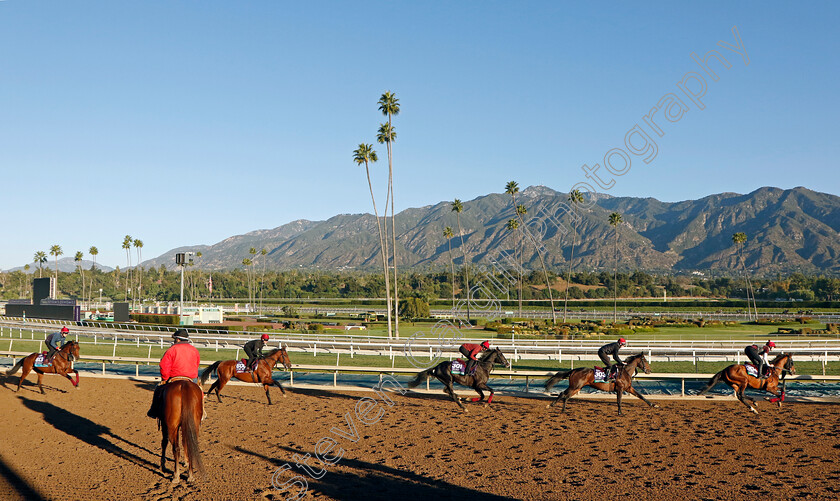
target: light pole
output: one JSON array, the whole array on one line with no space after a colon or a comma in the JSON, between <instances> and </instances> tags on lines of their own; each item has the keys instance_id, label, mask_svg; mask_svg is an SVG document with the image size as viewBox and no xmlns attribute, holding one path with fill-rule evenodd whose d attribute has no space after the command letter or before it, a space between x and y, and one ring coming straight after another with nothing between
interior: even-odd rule
<instances>
[{"instance_id":1,"label":"light pole","mask_svg":"<svg viewBox=\"0 0 840 501\"><path fill-rule=\"evenodd\" d=\"M183 325L183 305L184 283L184 269L187 263L187 256L194 254L191 252L184 253L176 253L176 265L180 266L181 270L180 296L179 309L179 325Z\"/></svg>"},{"instance_id":2,"label":"light pole","mask_svg":"<svg viewBox=\"0 0 840 501\"><path fill-rule=\"evenodd\" d=\"M100 307L102 303L102 293L103 289L101 287L99 290L99 303Z\"/></svg>"}]
</instances>

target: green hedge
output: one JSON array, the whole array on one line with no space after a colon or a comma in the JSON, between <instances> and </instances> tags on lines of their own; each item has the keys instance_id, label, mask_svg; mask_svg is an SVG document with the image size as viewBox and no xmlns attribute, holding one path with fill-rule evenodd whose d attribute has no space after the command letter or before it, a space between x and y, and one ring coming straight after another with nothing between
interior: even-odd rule
<instances>
[{"instance_id":1,"label":"green hedge","mask_svg":"<svg viewBox=\"0 0 840 501\"><path fill-rule=\"evenodd\" d=\"M151 314L133 313L129 315L131 319L139 323L147 324L166 325L179 325L179 315Z\"/></svg>"}]
</instances>

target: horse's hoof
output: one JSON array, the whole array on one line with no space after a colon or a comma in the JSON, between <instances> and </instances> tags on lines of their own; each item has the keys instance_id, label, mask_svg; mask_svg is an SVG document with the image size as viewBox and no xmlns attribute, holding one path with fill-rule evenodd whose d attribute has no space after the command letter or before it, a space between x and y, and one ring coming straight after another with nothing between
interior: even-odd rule
<instances>
[{"instance_id":1,"label":"horse's hoof","mask_svg":"<svg viewBox=\"0 0 840 501\"><path fill-rule=\"evenodd\" d=\"M659 408L661 407L657 404L652 405L653 408Z\"/></svg>"}]
</instances>

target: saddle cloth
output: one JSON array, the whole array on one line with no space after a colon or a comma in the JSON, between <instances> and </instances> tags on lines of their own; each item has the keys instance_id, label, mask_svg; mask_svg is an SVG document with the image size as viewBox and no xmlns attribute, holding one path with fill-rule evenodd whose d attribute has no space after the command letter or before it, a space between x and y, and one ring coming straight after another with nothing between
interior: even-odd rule
<instances>
[{"instance_id":1,"label":"saddle cloth","mask_svg":"<svg viewBox=\"0 0 840 501\"><path fill-rule=\"evenodd\" d=\"M465 375L466 363L463 359L456 359L451 362L451 373L459 375ZM474 374L477 363L473 368L473 374Z\"/></svg>"},{"instance_id":2,"label":"saddle cloth","mask_svg":"<svg viewBox=\"0 0 840 501\"><path fill-rule=\"evenodd\" d=\"M592 368L595 374L594 373L594 378L596 382L607 382L615 380L615 376L617 372L616 366L612 366L611 372L608 376L606 368L596 366Z\"/></svg>"},{"instance_id":3,"label":"saddle cloth","mask_svg":"<svg viewBox=\"0 0 840 501\"><path fill-rule=\"evenodd\" d=\"M237 361L235 368L235 372L238 374L249 372L252 372L246 367L247 359L244 359L242 360Z\"/></svg>"},{"instance_id":4,"label":"saddle cloth","mask_svg":"<svg viewBox=\"0 0 840 501\"><path fill-rule=\"evenodd\" d=\"M37 367L47 367L51 366L51 364L47 359L47 355L43 353L40 353L36 358L34 362L34 366Z\"/></svg>"},{"instance_id":5,"label":"saddle cloth","mask_svg":"<svg viewBox=\"0 0 840 501\"><path fill-rule=\"evenodd\" d=\"M745 363L744 366L748 374L749 375L755 377L759 377L758 372L758 371L755 365L750 363Z\"/></svg>"}]
</instances>

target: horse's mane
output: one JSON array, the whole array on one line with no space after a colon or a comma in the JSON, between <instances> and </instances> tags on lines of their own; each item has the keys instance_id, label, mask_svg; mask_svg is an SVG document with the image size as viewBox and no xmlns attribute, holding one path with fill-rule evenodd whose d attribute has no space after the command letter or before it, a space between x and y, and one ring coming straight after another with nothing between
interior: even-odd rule
<instances>
[{"instance_id":1,"label":"horse's mane","mask_svg":"<svg viewBox=\"0 0 840 501\"><path fill-rule=\"evenodd\" d=\"M487 350L481 354L479 356L478 360L482 362L486 361L486 359L496 352L500 351L499 350L498 348L492 348L494 349Z\"/></svg>"},{"instance_id":2,"label":"horse's mane","mask_svg":"<svg viewBox=\"0 0 840 501\"><path fill-rule=\"evenodd\" d=\"M275 348L266 355L264 356L266 357L270 357L283 349L280 348Z\"/></svg>"},{"instance_id":3,"label":"horse's mane","mask_svg":"<svg viewBox=\"0 0 840 501\"><path fill-rule=\"evenodd\" d=\"M71 346L76 343L78 342L74 340L68 340L70 341L66 341L61 347L62 349L67 346Z\"/></svg>"},{"instance_id":4,"label":"horse's mane","mask_svg":"<svg viewBox=\"0 0 840 501\"><path fill-rule=\"evenodd\" d=\"M778 355L769 363L774 364L784 358L790 358L791 356L791 354L787 353L783 353Z\"/></svg>"},{"instance_id":5,"label":"horse's mane","mask_svg":"<svg viewBox=\"0 0 840 501\"><path fill-rule=\"evenodd\" d=\"M625 362L637 360L638 359L644 357L644 354L642 353L638 353L640 354L630 356L625 359Z\"/></svg>"}]
</instances>

